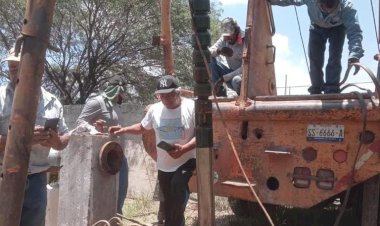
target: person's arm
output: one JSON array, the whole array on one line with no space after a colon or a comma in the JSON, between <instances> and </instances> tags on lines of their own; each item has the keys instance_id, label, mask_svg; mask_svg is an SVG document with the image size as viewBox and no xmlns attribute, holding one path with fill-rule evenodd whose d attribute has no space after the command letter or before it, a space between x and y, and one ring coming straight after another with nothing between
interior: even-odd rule
<instances>
[{"instance_id":1,"label":"person's arm","mask_svg":"<svg viewBox=\"0 0 380 226\"><path fill-rule=\"evenodd\" d=\"M216 42L216 43L209 48L209 50L211 54L212 57L216 57L220 54L220 50L223 46L223 41L224 43L223 37L220 37Z\"/></svg>"},{"instance_id":2,"label":"person's arm","mask_svg":"<svg viewBox=\"0 0 380 226\"><path fill-rule=\"evenodd\" d=\"M359 60L364 55L364 51L362 47L362 43L363 37L361 28L359 24L358 18L357 11L353 6L352 2L348 1L342 10L342 18L346 31L348 41L349 55L349 59L354 58Z\"/></svg>"},{"instance_id":3,"label":"person's arm","mask_svg":"<svg viewBox=\"0 0 380 226\"><path fill-rule=\"evenodd\" d=\"M46 130L42 127L37 126L34 131L32 142L32 145L37 144L39 144L45 147L53 148L57 150L63 150L67 145L69 140L69 136L68 133L65 133L60 135L55 131L51 129Z\"/></svg>"},{"instance_id":4,"label":"person's arm","mask_svg":"<svg viewBox=\"0 0 380 226\"><path fill-rule=\"evenodd\" d=\"M126 134L124 133L130 134L137 135L145 133L148 130L144 128L141 123L136 123L136 124L129 126L125 127L117 126L111 126L109 129L109 133L112 135L117 135Z\"/></svg>"},{"instance_id":5,"label":"person's arm","mask_svg":"<svg viewBox=\"0 0 380 226\"><path fill-rule=\"evenodd\" d=\"M174 144L175 150L173 151L168 152L169 155L174 158L178 158L184 154L192 150L196 147L196 139L194 136L189 142L183 145L179 144Z\"/></svg>"}]
</instances>

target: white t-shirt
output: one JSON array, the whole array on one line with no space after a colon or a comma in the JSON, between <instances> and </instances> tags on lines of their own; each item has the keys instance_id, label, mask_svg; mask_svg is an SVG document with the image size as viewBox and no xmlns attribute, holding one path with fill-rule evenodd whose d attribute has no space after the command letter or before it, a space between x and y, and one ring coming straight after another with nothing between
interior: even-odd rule
<instances>
[{"instance_id":1,"label":"white t-shirt","mask_svg":"<svg viewBox=\"0 0 380 226\"><path fill-rule=\"evenodd\" d=\"M182 98L181 105L175 109L169 109L164 106L162 102L154 103L149 109L143 120L141 121L141 125L146 129L154 129L156 137L156 145L162 140L172 144L179 144L183 145L189 142L195 135L195 124L194 101L186 98ZM158 147L157 148L157 169L166 172L173 172L190 159L196 157L195 149L187 152L177 159L172 158L166 151Z\"/></svg>"}]
</instances>

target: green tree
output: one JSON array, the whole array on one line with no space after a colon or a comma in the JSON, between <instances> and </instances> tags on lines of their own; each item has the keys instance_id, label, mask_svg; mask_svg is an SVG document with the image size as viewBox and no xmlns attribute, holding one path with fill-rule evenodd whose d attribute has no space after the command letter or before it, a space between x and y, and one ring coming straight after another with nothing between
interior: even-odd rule
<instances>
[{"instance_id":1,"label":"green tree","mask_svg":"<svg viewBox=\"0 0 380 226\"><path fill-rule=\"evenodd\" d=\"M45 74L43 81L44 87L57 95L64 104L84 103L85 99L92 93L100 89L107 81L109 77L115 74L122 74L128 82L129 98L139 102L152 102L152 90L154 90L155 82L154 76L162 75L162 49L151 46L151 40L154 35L160 34L160 17L159 0L59 0L56 4L50 42L54 46L58 48L60 52L47 51L47 56ZM191 24L189 7L187 0L174 0L172 4L172 17L173 45L176 73L184 86L188 87L192 85L191 41ZM3 25L0 29L0 53L4 56L12 46L21 29L23 16L25 8L24 1L12 1L0 0L0 21ZM217 5L213 5L212 15L212 31L215 27L220 13ZM2 76L6 75L2 69Z\"/></svg>"}]
</instances>

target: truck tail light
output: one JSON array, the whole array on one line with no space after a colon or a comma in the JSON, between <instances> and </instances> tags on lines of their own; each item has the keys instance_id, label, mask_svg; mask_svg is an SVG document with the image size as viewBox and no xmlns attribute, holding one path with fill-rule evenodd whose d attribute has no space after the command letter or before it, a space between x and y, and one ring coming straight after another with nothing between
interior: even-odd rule
<instances>
[{"instance_id":1,"label":"truck tail light","mask_svg":"<svg viewBox=\"0 0 380 226\"><path fill-rule=\"evenodd\" d=\"M333 189L335 180L334 173L332 170L326 169L319 169L317 172L317 187L324 190L331 190Z\"/></svg>"},{"instance_id":2,"label":"truck tail light","mask_svg":"<svg viewBox=\"0 0 380 226\"><path fill-rule=\"evenodd\" d=\"M311 179L311 171L309 168L305 167L296 167L294 168L293 177L293 185L298 188L306 188L310 187Z\"/></svg>"}]
</instances>

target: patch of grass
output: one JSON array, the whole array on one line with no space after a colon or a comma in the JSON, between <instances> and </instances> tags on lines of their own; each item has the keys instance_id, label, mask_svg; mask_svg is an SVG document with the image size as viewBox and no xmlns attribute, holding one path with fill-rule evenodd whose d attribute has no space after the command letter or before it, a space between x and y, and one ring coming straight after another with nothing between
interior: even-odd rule
<instances>
[{"instance_id":1,"label":"patch of grass","mask_svg":"<svg viewBox=\"0 0 380 226\"><path fill-rule=\"evenodd\" d=\"M134 218L142 216L151 214L153 211L155 214L156 205L155 207L154 202L152 199L151 194L141 194L141 195L134 199L130 199L126 200L126 201L123 208L123 215L129 218Z\"/></svg>"}]
</instances>

